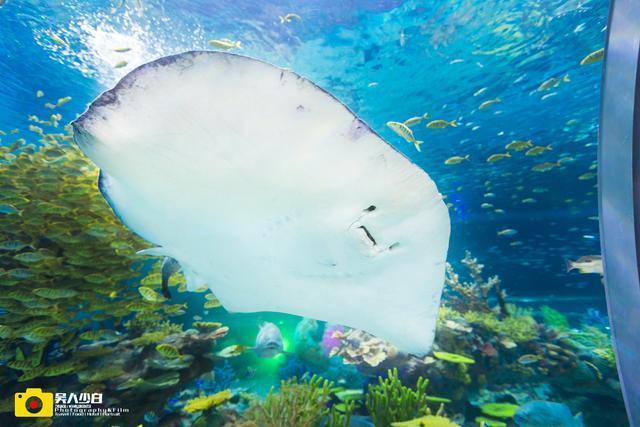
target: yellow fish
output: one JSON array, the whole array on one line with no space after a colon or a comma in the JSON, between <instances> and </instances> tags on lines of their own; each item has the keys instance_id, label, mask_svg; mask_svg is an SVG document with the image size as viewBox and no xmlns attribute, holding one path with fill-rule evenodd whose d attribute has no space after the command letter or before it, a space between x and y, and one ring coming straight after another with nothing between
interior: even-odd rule
<instances>
[{"instance_id":1,"label":"yellow fish","mask_svg":"<svg viewBox=\"0 0 640 427\"><path fill-rule=\"evenodd\" d=\"M523 150L533 146L532 140L523 141L515 140L505 146L507 150L519 151L523 151Z\"/></svg>"},{"instance_id":2,"label":"yellow fish","mask_svg":"<svg viewBox=\"0 0 640 427\"><path fill-rule=\"evenodd\" d=\"M544 162L546 163L539 164L532 167L532 170L538 172L545 172L557 167L562 166L558 163Z\"/></svg>"},{"instance_id":3,"label":"yellow fish","mask_svg":"<svg viewBox=\"0 0 640 427\"><path fill-rule=\"evenodd\" d=\"M557 87L563 82L569 82L571 81L568 74L560 78L552 77L547 80L540 85L537 90L540 91L544 91Z\"/></svg>"},{"instance_id":4,"label":"yellow fish","mask_svg":"<svg viewBox=\"0 0 640 427\"><path fill-rule=\"evenodd\" d=\"M418 116L412 117L406 120L404 123L407 127L411 127L418 124L423 120L424 120L428 117L428 113L426 113L422 116Z\"/></svg>"},{"instance_id":5,"label":"yellow fish","mask_svg":"<svg viewBox=\"0 0 640 427\"><path fill-rule=\"evenodd\" d=\"M441 129L446 127L449 126L453 127L457 127L457 124L455 120L451 121L447 121L439 119L440 120L434 120L428 123L426 127L429 128L437 129Z\"/></svg>"},{"instance_id":6,"label":"yellow fish","mask_svg":"<svg viewBox=\"0 0 640 427\"><path fill-rule=\"evenodd\" d=\"M589 54L584 58L581 60L580 65L587 65L595 63L603 59L604 55L604 48L595 51Z\"/></svg>"},{"instance_id":7,"label":"yellow fish","mask_svg":"<svg viewBox=\"0 0 640 427\"><path fill-rule=\"evenodd\" d=\"M238 345L232 345L227 347L216 353L216 356L223 358L229 358L238 356L243 353L248 349L246 346Z\"/></svg>"},{"instance_id":8,"label":"yellow fish","mask_svg":"<svg viewBox=\"0 0 640 427\"><path fill-rule=\"evenodd\" d=\"M490 163L492 163L506 158L510 158L512 156L508 153L496 153L498 154L493 154L488 157L486 161Z\"/></svg>"},{"instance_id":9,"label":"yellow fish","mask_svg":"<svg viewBox=\"0 0 640 427\"><path fill-rule=\"evenodd\" d=\"M546 145L548 146L536 146L528 150L525 154L527 156L534 156L542 154L545 151L549 151L553 150L551 145Z\"/></svg>"},{"instance_id":10,"label":"yellow fish","mask_svg":"<svg viewBox=\"0 0 640 427\"><path fill-rule=\"evenodd\" d=\"M164 343L156 346L156 351L161 354L164 358L171 359L179 358L181 356L178 349L175 347L169 344Z\"/></svg>"},{"instance_id":11,"label":"yellow fish","mask_svg":"<svg viewBox=\"0 0 640 427\"><path fill-rule=\"evenodd\" d=\"M501 102L500 98L496 98L491 100L486 101L481 104L480 103L479 109L482 110L487 108L494 104L500 103Z\"/></svg>"},{"instance_id":12,"label":"yellow fish","mask_svg":"<svg viewBox=\"0 0 640 427\"><path fill-rule=\"evenodd\" d=\"M411 129L403 123L390 121L385 124L397 134L402 137L408 142L413 143L417 150L421 152L420 145L424 142L416 140Z\"/></svg>"},{"instance_id":13,"label":"yellow fish","mask_svg":"<svg viewBox=\"0 0 640 427\"><path fill-rule=\"evenodd\" d=\"M465 155L464 157L460 156L455 156L451 157L444 161L445 165L455 165L460 163L464 161L468 161L470 157L469 155Z\"/></svg>"},{"instance_id":14,"label":"yellow fish","mask_svg":"<svg viewBox=\"0 0 640 427\"><path fill-rule=\"evenodd\" d=\"M138 290L144 300L151 302L157 302L162 299L159 294L149 287L141 286Z\"/></svg>"},{"instance_id":15,"label":"yellow fish","mask_svg":"<svg viewBox=\"0 0 640 427\"><path fill-rule=\"evenodd\" d=\"M56 106L59 107L64 105L71 101L73 99L69 96L68 96L66 97L65 97L58 99Z\"/></svg>"}]
</instances>

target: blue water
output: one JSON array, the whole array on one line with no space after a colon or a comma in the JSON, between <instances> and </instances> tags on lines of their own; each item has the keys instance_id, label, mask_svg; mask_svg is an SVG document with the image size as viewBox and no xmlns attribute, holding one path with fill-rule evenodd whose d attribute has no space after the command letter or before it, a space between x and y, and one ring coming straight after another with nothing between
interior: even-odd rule
<instances>
[{"instance_id":1,"label":"blue water","mask_svg":"<svg viewBox=\"0 0 640 427\"><path fill-rule=\"evenodd\" d=\"M604 45L608 4L603 0L515 1L307 1L289 2L263 1L128 1L112 14L116 1L8 1L0 11L0 129L26 128L28 113L49 117L43 104L70 95L74 101L57 110L69 121L82 111L88 102L136 66L169 53L208 48L207 40L218 37L241 41L244 47L236 52L288 67L330 91L429 173L452 206L451 262L460 259L468 248L487 265L488 272L500 275L513 297L579 296L602 308L603 293L597 277L565 273L565 259L599 253L598 229L597 214L596 179L578 180L596 160L601 63L579 66L580 59ZM384 126L388 120L402 121L425 112L433 119L458 120L458 128L435 129L415 128L416 138L425 141L421 154ZM496 163L486 163L487 156L500 152L514 139L531 140L537 145L552 145L552 150L531 158L522 152ZM555 162L563 155L574 160L543 174L530 169L542 162ZM541 93L536 90L543 81L568 74L571 82ZM469 154L471 161L455 166L443 165L449 156ZM294 10L303 19L283 26L278 17ZM498 237L497 230L514 227L519 233L512 237ZM481 111L478 105L497 96L502 102ZM506 211L502 214L480 207L484 201ZM69 48L53 42L52 32L68 42ZM115 53L114 47L131 46L131 52ZM113 68L120 59L129 62L125 68ZM477 97L472 95L485 86L487 91ZM46 94L39 100L34 95L38 89ZM484 193L495 193L495 199L484 199ZM522 204L526 198L534 198L536 203ZM532 192L537 186L545 193Z\"/></svg>"}]
</instances>

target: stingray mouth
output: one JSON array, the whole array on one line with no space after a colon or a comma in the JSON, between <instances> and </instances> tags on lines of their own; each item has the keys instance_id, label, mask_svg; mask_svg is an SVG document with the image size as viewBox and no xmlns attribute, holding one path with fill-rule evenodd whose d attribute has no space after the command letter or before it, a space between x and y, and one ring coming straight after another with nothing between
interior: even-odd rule
<instances>
[{"instance_id":1,"label":"stingray mouth","mask_svg":"<svg viewBox=\"0 0 640 427\"><path fill-rule=\"evenodd\" d=\"M373 255L398 248L401 244L397 241L393 241L389 244L385 244L379 236L384 233L379 229L376 229L375 236L374 234L372 226L366 223L373 215L377 215L380 211L376 205L372 205L362 210L361 215L350 225L349 229L356 234L359 240L363 242L366 247L370 250Z\"/></svg>"}]
</instances>

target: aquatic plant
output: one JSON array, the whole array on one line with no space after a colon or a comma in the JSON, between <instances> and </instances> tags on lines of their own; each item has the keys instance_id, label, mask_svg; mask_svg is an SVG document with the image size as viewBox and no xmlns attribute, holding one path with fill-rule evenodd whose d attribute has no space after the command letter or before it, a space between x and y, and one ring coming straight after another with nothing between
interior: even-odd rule
<instances>
[{"instance_id":1,"label":"aquatic plant","mask_svg":"<svg viewBox=\"0 0 640 427\"><path fill-rule=\"evenodd\" d=\"M540 311L544 324L548 327L555 329L559 331L563 331L568 330L570 326L567 317L560 312L550 307L545 305L540 308Z\"/></svg>"},{"instance_id":2,"label":"aquatic plant","mask_svg":"<svg viewBox=\"0 0 640 427\"><path fill-rule=\"evenodd\" d=\"M326 406L331 398L330 394L333 384L315 375L308 380L298 381L296 377L281 381L280 388L277 392L272 388L263 402L257 403L251 410L250 416L262 427L279 427L283 426L300 427L310 427L319 425L320 421L329 414L331 410Z\"/></svg>"},{"instance_id":3,"label":"aquatic plant","mask_svg":"<svg viewBox=\"0 0 640 427\"><path fill-rule=\"evenodd\" d=\"M431 415L428 405L427 407L428 400L426 392L428 384L428 380L422 377L418 378L415 389L412 389L403 385L398 376L398 372L396 368L389 370L385 379L378 377L378 384L369 386L368 392L365 398L365 405L376 427L386 427L390 425L394 422L411 420L421 416Z\"/></svg>"},{"instance_id":4,"label":"aquatic plant","mask_svg":"<svg viewBox=\"0 0 640 427\"><path fill-rule=\"evenodd\" d=\"M224 403L229 400L232 396L231 391L227 389L219 392L212 395L206 396L202 396L189 400L184 407L183 411L190 413L205 411L218 406Z\"/></svg>"}]
</instances>

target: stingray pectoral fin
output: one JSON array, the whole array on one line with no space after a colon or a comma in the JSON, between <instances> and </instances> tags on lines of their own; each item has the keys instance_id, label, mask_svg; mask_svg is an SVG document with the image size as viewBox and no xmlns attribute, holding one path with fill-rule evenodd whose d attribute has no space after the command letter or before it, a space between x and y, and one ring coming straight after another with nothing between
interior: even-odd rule
<instances>
[{"instance_id":1,"label":"stingray pectoral fin","mask_svg":"<svg viewBox=\"0 0 640 427\"><path fill-rule=\"evenodd\" d=\"M172 250L161 255L178 259L193 290L206 282L226 309L238 312L265 311L284 312L359 328L394 343L402 350L416 354L428 352L431 347L443 283L450 227L448 211L431 177L382 139L338 100L311 82L291 72L251 58L219 52L189 52L151 62L131 72L116 87L100 96L73 125L78 146L102 169L101 190L121 221L152 244Z\"/></svg>"}]
</instances>

